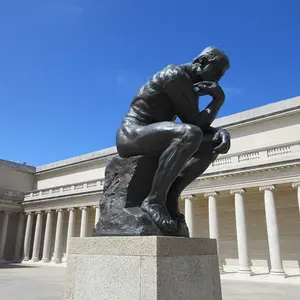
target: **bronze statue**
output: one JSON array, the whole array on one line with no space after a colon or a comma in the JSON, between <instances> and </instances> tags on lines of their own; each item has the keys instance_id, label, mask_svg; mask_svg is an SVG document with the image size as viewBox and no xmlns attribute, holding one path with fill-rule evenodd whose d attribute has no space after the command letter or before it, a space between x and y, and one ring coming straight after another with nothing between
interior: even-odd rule
<instances>
[{"instance_id":1,"label":"bronze statue","mask_svg":"<svg viewBox=\"0 0 300 300\"><path fill-rule=\"evenodd\" d=\"M126 115L117 133L116 144L119 156L115 161L107 166L104 191L104 195L100 203L100 208L103 212L94 230L94 235L143 235L150 234L174 235L187 236L184 219L178 208L178 200L183 189L204 172L219 154L227 153L230 147L230 134L224 129L210 127L225 100L225 95L218 82L229 67L229 59L220 49L213 47L207 47L190 63L179 65L169 65L157 73L144 85L140 89L134 98ZM199 111L199 98L202 94L212 96L212 101L203 111ZM138 164L144 164L152 175L144 182L142 176L147 177L148 170L138 171ZM134 165L134 169L126 173L130 176L122 177L127 183L122 186L121 173ZM177 116L182 123L175 123ZM139 172L139 179L132 178ZM115 197L122 197L121 202ZM135 226L142 228L135 231ZM120 180L116 184L116 176ZM155 171L150 169L155 165Z\"/></svg>"}]
</instances>

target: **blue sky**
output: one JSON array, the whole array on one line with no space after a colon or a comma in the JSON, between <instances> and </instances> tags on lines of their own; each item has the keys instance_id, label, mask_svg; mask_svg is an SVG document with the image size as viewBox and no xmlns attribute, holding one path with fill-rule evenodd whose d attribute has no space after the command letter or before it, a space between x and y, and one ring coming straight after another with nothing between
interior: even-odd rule
<instances>
[{"instance_id":1,"label":"blue sky","mask_svg":"<svg viewBox=\"0 0 300 300\"><path fill-rule=\"evenodd\" d=\"M184 1L158 0L147 1L135 0L50 0L46 1L34 0L20 1L11 0L1 2L0 21L0 86L1 114L0 123L1 137L0 158L40 165L116 145L115 133L136 91L149 77L167 64L188 62L206 46L213 45L222 48L231 59L231 68L220 83L226 93L226 101L218 116L223 116L277 101L300 95L300 52L299 19L300 1L265 0L241 1L236 0L214 1L188 0ZM201 107L208 103L204 101Z\"/></svg>"}]
</instances>

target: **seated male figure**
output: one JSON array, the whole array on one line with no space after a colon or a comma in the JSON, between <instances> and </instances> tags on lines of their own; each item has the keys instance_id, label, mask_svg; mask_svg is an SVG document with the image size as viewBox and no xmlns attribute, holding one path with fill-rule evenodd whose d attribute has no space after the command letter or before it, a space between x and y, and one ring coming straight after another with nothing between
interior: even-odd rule
<instances>
[{"instance_id":1,"label":"seated male figure","mask_svg":"<svg viewBox=\"0 0 300 300\"><path fill-rule=\"evenodd\" d=\"M144 85L140 89L134 98L126 115L117 133L117 149L120 156L124 158L140 155L153 156L158 157L158 166L153 179L151 190L147 198L143 200L141 207L165 234L177 232L177 219L182 217L178 209L178 199L183 189L204 172L219 153L227 153L230 147L230 134L224 129L210 127L225 100L224 92L218 83L221 78L229 67L229 59L220 49L213 47L207 47L190 63L179 65L169 65L157 73ZM199 111L199 95L210 95L213 99L203 111ZM174 122L177 117L181 120L182 124Z\"/></svg>"}]
</instances>

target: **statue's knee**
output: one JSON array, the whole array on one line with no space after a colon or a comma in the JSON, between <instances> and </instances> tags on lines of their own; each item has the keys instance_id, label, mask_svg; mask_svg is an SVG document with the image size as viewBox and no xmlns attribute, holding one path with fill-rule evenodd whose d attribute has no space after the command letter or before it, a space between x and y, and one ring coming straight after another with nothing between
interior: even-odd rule
<instances>
[{"instance_id":1,"label":"statue's knee","mask_svg":"<svg viewBox=\"0 0 300 300\"><path fill-rule=\"evenodd\" d=\"M201 143L203 138L203 134L202 130L198 127L193 125L184 125L185 136L186 138L189 142L197 147L199 147L200 143Z\"/></svg>"}]
</instances>

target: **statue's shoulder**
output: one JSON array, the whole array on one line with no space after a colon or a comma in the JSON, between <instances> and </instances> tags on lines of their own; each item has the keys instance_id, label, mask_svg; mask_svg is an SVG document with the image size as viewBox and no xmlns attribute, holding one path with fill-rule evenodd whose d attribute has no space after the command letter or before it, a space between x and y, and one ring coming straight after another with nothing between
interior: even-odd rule
<instances>
[{"instance_id":1,"label":"statue's shoulder","mask_svg":"<svg viewBox=\"0 0 300 300\"><path fill-rule=\"evenodd\" d=\"M187 74L186 73L179 65L171 64L169 65L167 65L161 72L165 80L166 81L170 81L177 80L181 78L185 78Z\"/></svg>"}]
</instances>

